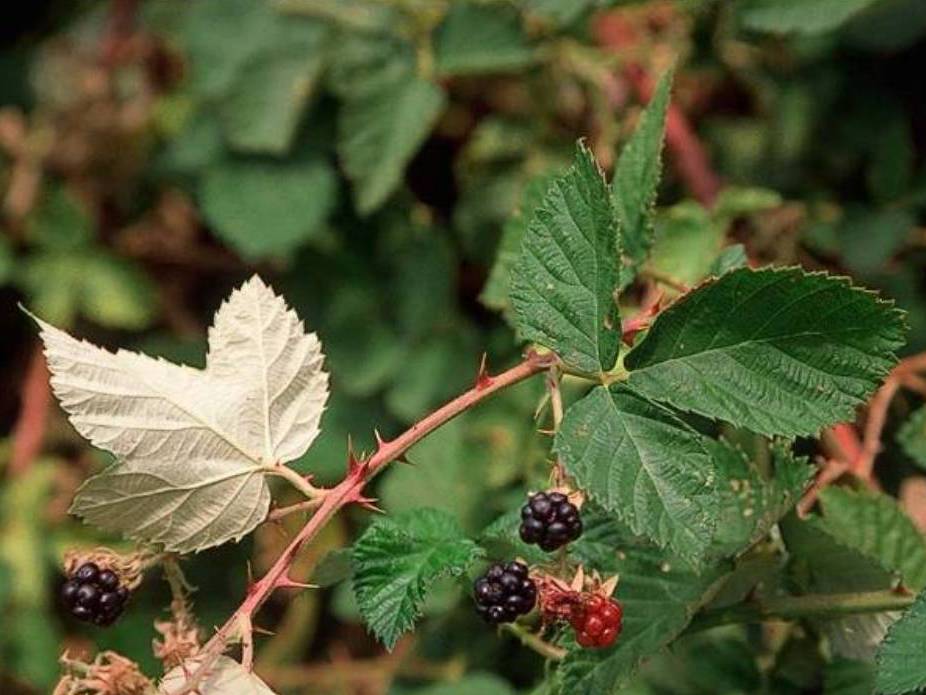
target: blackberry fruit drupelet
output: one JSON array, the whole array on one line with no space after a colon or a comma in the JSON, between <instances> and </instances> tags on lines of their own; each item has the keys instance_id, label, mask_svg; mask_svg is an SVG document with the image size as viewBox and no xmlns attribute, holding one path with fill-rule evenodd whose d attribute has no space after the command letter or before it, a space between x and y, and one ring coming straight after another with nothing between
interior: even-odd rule
<instances>
[{"instance_id":1,"label":"blackberry fruit drupelet","mask_svg":"<svg viewBox=\"0 0 926 695\"><path fill-rule=\"evenodd\" d=\"M527 565L517 561L506 564L494 564L474 583L474 596L477 611L487 623L498 624L514 621L518 616L529 613L534 607L537 597L536 584L529 578Z\"/></svg>"},{"instance_id":2,"label":"blackberry fruit drupelet","mask_svg":"<svg viewBox=\"0 0 926 695\"><path fill-rule=\"evenodd\" d=\"M89 561L78 568L61 588L61 599L75 618L101 626L108 626L117 620L122 613L130 593L126 587L120 585L119 577L110 570L101 568Z\"/></svg>"},{"instance_id":3,"label":"blackberry fruit drupelet","mask_svg":"<svg viewBox=\"0 0 926 695\"><path fill-rule=\"evenodd\" d=\"M539 492L530 496L527 504L521 509L522 521L519 531L522 541L531 544L536 544L543 550L549 552L557 549L579 538L583 529L578 508L570 502L564 494L556 492Z\"/></svg>"}]
</instances>

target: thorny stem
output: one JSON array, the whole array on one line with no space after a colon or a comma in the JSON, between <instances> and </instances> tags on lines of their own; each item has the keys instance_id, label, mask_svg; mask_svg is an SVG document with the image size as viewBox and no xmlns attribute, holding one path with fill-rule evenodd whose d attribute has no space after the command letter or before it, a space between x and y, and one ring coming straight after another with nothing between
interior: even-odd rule
<instances>
[{"instance_id":1,"label":"thorny stem","mask_svg":"<svg viewBox=\"0 0 926 695\"><path fill-rule=\"evenodd\" d=\"M686 630L686 634L697 632L722 625L737 623L751 623L774 619L788 620L812 617L824 618L855 614L905 610L914 602L915 595L893 591L874 591L870 592L792 596L753 600L732 606L703 613L695 617Z\"/></svg>"},{"instance_id":2,"label":"thorny stem","mask_svg":"<svg viewBox=\"0 0 926 695\"><path fill-rule=\"evenodd\" d=\"M250 635L241 634L251 624L251 619L277 588L306 588L290 578L288 573L300 549L317 535L322 528L344 507L352 503L366 501L362 494L365 484L391 462L400 458L416 443L441 426L495 393L545 371L558 362L554 354L541 355L532 352L519 364L495 376L481 377L473 387L415 424L394 440L380 441L378 450L366 460L356 461L352 453L348 474L338 485L325 491L319 507L263 577L249 587L245 600L202 649L200 665L189 675L185 685L173 695L185 695L194 692L215 661L232 641L242 641L245 649L244 657L248 659Z\"/></svg>"}]
</instances>

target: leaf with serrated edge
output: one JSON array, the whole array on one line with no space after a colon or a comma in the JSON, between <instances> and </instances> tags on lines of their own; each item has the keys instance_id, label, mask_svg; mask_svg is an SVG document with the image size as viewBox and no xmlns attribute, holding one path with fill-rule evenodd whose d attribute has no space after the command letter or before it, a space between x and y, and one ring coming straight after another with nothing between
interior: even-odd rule
<instances>
[{"instance_id":1,"label":"leaf with serrated edge","mask_svg":"<svg viewBox=\"0 0 926 695\"><path fill-rule=\"evenodd\" d=\"M836 542L865 556L887 571L899 574L906 586L916 591L926 588L926 539L892 497L871 491L855 491L845 488L830 487L822 491L819 498L822 514L818 523Z\"/></svg>"},{"instance_id":2,"label":"leaf with serrated edge","mask_svg":"<svg viewBox=\"0 0 926 695\"><path fill-rule=\"evenodd\" d=\"M198 685L195 692L201 695L276 695L256 674L245 669L240 663L224 655L218 657L207 675ZM169 671L164 677L159 686L158 695L172 695L182 690L188 679L188 674L192 674L198 667L201 662L193 659Z\"/></svg>"},{"instance_id":3,"label":"leaf with serrated edge","mask_svg":"<svg viewBox=\"0 0 926 695\"><path fill-rule=\"evenodd\" d=\"M891 626L877 654L876 692L890 695L897 695L918 690L926 686L926 659L922 658L926 650L926 592L919 595L911 608L895 623Z\"/></svg>"},{"instance_id":4,"label":"leaf with serrated edge","mask_svg":"<svg viewBox=\"0 0 926 695\"><path fill-rule=\"evenodd\" d=\"M628 355L624 364L630 371L629 384L640 393L679 408L769 435L812 435L826 425L854 418L855 407L866 400L897 360L893 352L903 345L905 331L902 313L872 293L854 287L845 279L790 269L735 270L692 291L660 315L645 338Z\"/></svg>"},{"instance_id":5,"label":"leaf with serrated edge","mask_svg":"<svg viewBox=\"0 0 926 695\"><path fill-rule=\"evenodd\" d=\"M76 430L93 444L116 455L118 463L85 483L76 494L72 512L108 531L121 532L133 539L165 544L167 551L192 552L243 537L265 518L271 497L263 475L267 468L294 460L304 453L319 433L319 423L328 392L320 343L314 334L306 334L296 315L256 275L231 295L218 311L210 335L206 370L198 370L122 350L113 353L76 339L38 319L54 391Z\"/></svg>"},{"instance_id":6,"label":"leaf with serrated edge","mask_svg":"<svg viewBox=\"0 0 926 695\"><path fill-rule=\"evenodd\" d=\"M620 344L620 318L613 294L617 286L620 251L615 219L606 183L591 152L579 142L574 164L565 174L554 181L540 206L533 214L523 238L520 253L510 278L510 297L518 330L523 338L554 350L568 366L590 373L608 371L614 366Z\"/></svg>"},{"instance_id":7,"label":"leaf with serrated edge","mask_svg":"<svg viewBox=\"0 0 926 695\"><path fill-rule=\"evenodd\" d=\"M554 446L566 469L589 495L628 524L634 533L646 536L662 547L667 547L696 566L701 562L713 536L717 507L713 461L704 447L700 435L664 408L620 385L609 388L597 387L567 411Z\"/></svg>"},{"instance_id":8,"label":"leaf with serrated edge","mask_svg":"<svg viewBox=\"0 0 926 695\"><path fill-rule=\"evenodd\" d=\"M618 160L612 185L612 201L620 227L623 251L631 267L635 267L644 261L652 244L653 236L652 214L661 173L661 156L663 145L666 115L670 98L672 75L670 70L660 79L653 96L634 133L623 149Z\"/></svg>"},{"instance_id":9,"label":"leaf with serrated edge","mask_svg":"<svg viewBox=\"0 0 926 695\"><path fill-rule=\"evenodd\" d=\"M357 540L352 553L354 568L354 587L360 612L373 633L391 650L403 632L409 630L419 616L428 591L436 580L443 577L461 575L481 554L479 547L465 536L454 518L445 512L423 508L392 517L381 517Z\"/></svg>"}]
</instances>

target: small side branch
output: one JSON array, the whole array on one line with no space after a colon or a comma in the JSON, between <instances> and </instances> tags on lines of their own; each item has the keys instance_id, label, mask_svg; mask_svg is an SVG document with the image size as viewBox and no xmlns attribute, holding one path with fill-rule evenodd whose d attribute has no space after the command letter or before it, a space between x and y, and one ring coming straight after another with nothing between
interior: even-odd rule
<instances>
[{"instance_id":1,"label":"small side branch","mask_svg":"<svg viewBox=\"0 0 926 695\"><path fill-rule=\"evenodd\" d=\"M788 620L807 618L829 618L847 615L905 610L912 604L915 598L912 594L895 591L875 591L871 592L791 596L757 600L703 613L695 618L686 630L686 634L697 632L718 626L737 623L752 623L775 619Z\"/></svg>"}]
</instances>

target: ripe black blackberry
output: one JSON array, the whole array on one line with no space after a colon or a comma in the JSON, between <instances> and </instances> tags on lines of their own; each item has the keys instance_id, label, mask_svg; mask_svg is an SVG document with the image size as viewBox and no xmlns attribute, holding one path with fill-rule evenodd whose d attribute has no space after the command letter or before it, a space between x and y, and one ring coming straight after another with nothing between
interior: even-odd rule
<instances>
[{"instance_id":1,"label":"ripe black blackberry","mask_svg":"<svg viewBox=\"0 0 926 695\"><path fill-rule=\"evenodd\" d=\"M529 578L527 566L520 562L515 561L504 565L499 563L491 566L483 576L476 580L474 587L474 596L477 611L486 622L493 624L512 622L520 615L528 614L534 607L537 597L536 584Z\"/></svg>"},{"instance_id":2,"label":"ripe black blackberry","mask_svg":"<svg viewBox=\"0 0 926 695\"><path fill-rule=\"evenodd\" d=\"M75 618L101 626L108 626L117 620L123 611L130 592L126 587L120 585L119 577L111 570L101 569L94 563L88 562L79 567L61 588L61 599Z\"/></svg>"},{"instance_id":3,"label":"ripe black blackberry","mask_svg":"<svg viewBox=\"0 0 926 695\"><path fill-rule=\"evenodd\" d=\"M530 496L527 504L521 509L522 521L519 531L522 541L531 544L536 544L544 551L553 551L580 537L583 527L578 508L568 500L566 495L556 492L539 492Z\"/></svg>"}]
</instances>

